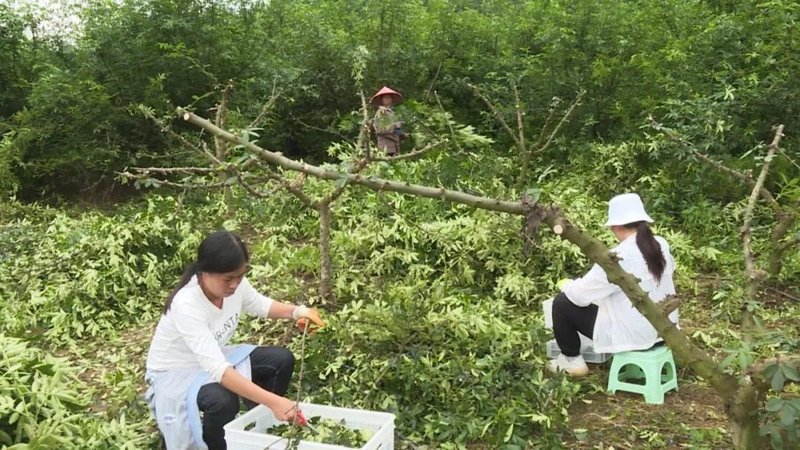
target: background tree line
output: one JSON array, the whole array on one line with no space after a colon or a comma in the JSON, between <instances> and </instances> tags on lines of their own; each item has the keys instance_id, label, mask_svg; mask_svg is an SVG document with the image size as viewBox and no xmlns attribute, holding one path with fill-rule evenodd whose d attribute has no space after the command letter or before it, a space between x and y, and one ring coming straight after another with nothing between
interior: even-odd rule
<instances>
[{"instance_id":1,"label":"background tree line","mask_svg":"<svg viewBox=\"0 0 800 450\"><path fill-rule=\"evenodd\" d=\"M793 24L799 13L795 2L616 0L561 1L308 1L280 0L271 1L132 0L116 2L91 1L74 10L82 24L70 35L51 35L40 25L46 18L34 8L0 6L0 111L2 188L27 199L106 192L116 185L113 172L125 166L162 164L187 158L183 150L173 147L134 107L141 103L165 111L191 104L200 112L210 109L228 80L236 80L230 108L244 117L253 117L276 89L281 94L259 143L311 161L325 160L328 145L342 136L356 136L359 102L351 73L357 46L368 48L362 83L369 89L388 84L402 91L408 100L407 119L414 128L415 109L440 102L458 121L475 126L478 132L497 139L496 153L513 152L513 143L467 85L472 82L501 106L501 114L514 119L512 86L517 86L528 124L537 128L546 120L553 98L570 99L581 89L587 90L582 106L564 132L570 143L553 146L540 160L555 164L595 165L596 153L587 149L599 140L611 145L640 139L648 113L684 128L688 138L713 157L735 160L751 150L753 139L768 140L770 126L780 120L791 131L798 115L798 87L791 81L799 66ZM645 168L660 156L637 150L636 163ZM692 179L699 189L711 182L704 169ZM731 191L722 185L711 193L724 198ZM786 139L783 146L793 149L794 140Z\"/></svg>"}]
</instances>

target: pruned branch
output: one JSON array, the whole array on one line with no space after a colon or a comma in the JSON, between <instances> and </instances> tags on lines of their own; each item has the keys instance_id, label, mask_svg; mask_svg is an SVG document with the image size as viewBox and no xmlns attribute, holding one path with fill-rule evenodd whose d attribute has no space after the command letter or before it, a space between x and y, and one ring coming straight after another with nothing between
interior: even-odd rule
<instances>
[{"instance_id":1,"label":"pruned branch","mask_svg":"<svg viewBox=\"0 0 800 450\"><path fill-rule=\"evenodd\" d=\"M766 202L776 216L776 224L772 234L772 251L768 258L768 273L772 276L779 274L783 264L783 255L786 250L794 245L793 240L783 241L797 217L796 209L800 206L800 202L793 206L785 207L778 203L773 194L763 186L763 182L759 187L757 180L754 180L751 171L742 172L728 167L712 159L696 149L684 140L676 135L673 131L656 122L652 115L648 119L652 127L664 134L667 138L688 148L695 157L715 169L744 182ZM779 147L775 147L775 151L785 155Z\"/></svg>"},{"instance_id":2,"label":"pruned branch","mask_svg":"<svg viewBox=\"0 0 800 450\"><path fill-rule=\"evenodd\" d=\"M277 76L273 81L272 91L270 95L269 99L262 109L258 116L249 124L248 128L250 129L259 127L268 114L274 106L280 93L277 89Z\"/></svg>"},{"instance_id":3,"label":"pruned branch","mask_svg":"<svg viewBox=\"0 0 800 450\"><path fill-rule=\"evenodd\" d=\"M131 167L131 170L135 170L140 173L145 175L150 173L171 174L178 173L190 175L196 175L216 173L216 169L205 167L170 167L166 168L162 167Z\"/></svg>"},{"instance_id":4,"label":"pruned branch","mask_svg":"<svg viewBox=\"0 0 800 450\"><path fill-rule=\"evenodd\" d=\"M652 127L656 130L664 134L669 139L689 149L694 156L719 171L727 174L747 183L751 188L755 187L756 183L749 172L742 172L728 167L712 159L695 148L677 135L671 130L658 123L652 115L648 115L648 120ZM758 192L771 206L781 208L772 194L762 186Z\"/></svg>"},{"instance_id":5,"label":"pruned branch","mask_svg":"<svg viewBox=\"0 0 800 450\"><path fill-rule=\"evenodd\" d=\"M215 123L220 127L224 128L226 119L227 118L228 100L230 92L233 88L233 80L230 80L223 90L221 102L217 105L216 110Z\"/></svg>"},{"instance_id":6,"label":"pruned branch","mask_svg":"<svg viewBox=\"0 0 800 450\"><path fill-rule=\"evenodd\" d=\"M534 154L543 152L548 149L558 134L580 104L586 90L580 91L557 125L548 133L547 132L556 114L558 102L552 105L550 112L540 132L538 140L531 145L526 145L524 133L524 117L525 113L522 109L517 86L513 85L517 123L517 134L512 130L495 105L472 84L467 84L473 93L484 102L516 145L520 156L520 170L515 187L517 191L521 191L525 182L530 161Z\"/></svg>"},{"instance_id":7,"label":"pruned branch","mask_svg":"<svg viewBox=\"0 0 800 450\"><path fill-rule=\"evenodd\" d=\"M658 307L665 316L667 316L679 308L682 302L681 298L675 295L672 295L658 303Z\"/></svg>"},{"instance_id":8,"label":"pruned branch","mask_svg":"<svg viewBox=\"0 0 800 450\"><path fill-rule=\"evenodd\" d=\"M517 119L518 134L518 138L519 146L522 150L526 148L524 132L524 123L523 119L524 113L522 109L518 89L516 84L513 84L513 88L515 99L515 107Z\"/></svg>"},{"instance_id":9,"label":"pruned branch","mask_svg":"<svg viewBox=\"0 0 800 450\"><path fill-rule=\"evenodd\" d=\"M359 174L347 174L337 171L324 169L318 166L299 162L286 157L281 154L267 150L251 142L246 142L240 137L219 128L209 121L193 113L179 108L178 113L182 115L183 119L215 135L219 135L230 142L240 145L266 162L286 169L310 174L318 178L329 180L335 180L345 177L352 183L359 184L374 190L380 190L404 193L422 197L440 199L468 205L484 209L518 214L522 214L522 206L520 202L514 202L497 199L491 199L442 188L437 188L383 179L373 176L366 177Z\"/></svg>"},{"instance_id":10,"label":"pruned branch","mask_svg":"<svg viewBox=\"0 0 800 450\"><path fill-rule=\"evenodd\" d=\"M757 269L750 244L751 234L751 222L754 214L754 210L768 173L771 161L777 151L781 139L783 135L784 125L778 125L772 142L768 147L767 154L761 171L751 193L744 214L743 224L741 232L746 281L745 293L747 302L752 302L756 300L757 292L762 280L767 276L766 272ZM743 328L750 329L754 326L753 314L749 308L743 308L741 319ZM753 338L748 332L746 339Z\"/></svg>"},{"instance_id":11,"label":"pruned branch","mask_svg":"<svg viewBox=\"0 0 800 450\"><path fill-rule=\"evenodd\" d=\"M267 192L260 192L257 190L250 184L246 182L242 179L238 179L239 183L247 192L255 197L260 198L267 198L271 197L281 190L286 188L290 184L288 180L282 179L279 181L277 186Z\"/></svg>"},{"instance_id":12,"label":"pruned branch","mask_svg":"<svg viewBox=\"0 0 800 450\"><path fill-rule=\"evenodd\" d=\"M496 119L505 130L515 143L519 151L521 152L525 151L524 143L520 141L518 136L514 132L507 123L495 105L483 94L480 91L475 85L468 83L467 85L470 90L472 90L475 95L484 102L493 114Z\"/></svg>"},{"instance_id":13,"label":"pruned branch","mask_svg":"<svg viewBox=\"0 0 800 450\"><path fill-rule=\"evenodd\" d=\"M447 113L442 104L437 92L434 90L434 95L436 99L438 105L443 114L444 118L446 122L452 138L455 145L459 151L459 152L463 153L463 149L460 144L457 138L448 113Z\"/></svg>"},{"instance_id":14,"label":"pruned branch","mask_svg":"<svg viewBox=\"0 0 800 450\"><path fill-rule=\"evenodd\" d=\"M290 116L294 122L296 122L306 128L312 130L330 134L339 137L343 141L350 142L349 138L343 134L337 131L329 129L318 127L307 123L290 113Z\"/></svg>"},{"instance_id":15,"label":"pruned branch","mask_svg":"<svg viewBox=\"0 0 800 450\"><path fill-rule=\"evenodd\" d=\"M538 137L536 142L532 147L537 147L541 145L545 138L546 133L555 116L557 110L556 107L562 101L558 98L554 98L554 101L550 109L548 116L545 121L540 131L539 137Z\"/></svg>"},{"instance_id":16,"label":"pruned branch","mask_svg":"<svg viewBox=\"0 0 800 450\"><path fill-rule=\"evenodd\" d=\"M778 148L783 135L784 125L779 125L776 131L772 142L768 147L767 155L758 178L752 190L744 215L744 220L741 235L743 243L743 250L746 274L748 286L748 301L754 301L758 285L765 274L756 270L753 256L750 244L751 230L751 222L753 217L755 206L766 179L769 169L771 161Z\"/></svg>"},{"instance_id":17,"label":"pruned branch","mask_svg":"<svg viewBox=\"0 0 800 450\"><path fill-rule=\"evenodd\" d=\"M795 237L789 240L782 242L778 247L778 249L782 252L794 246L799 245L800 245L800 233L798 233Z\"/></svg>"},{"instance_id":18,"label":"pruned branch","mask_svg":"<svg viewBox=\"0 0 800 450\"><path fill-rule=\"evenodd\" d=\"M568 121L577 107L581 104L581 100L585 94L586 90L580 90L575 99L556 126L549 134L546 140L542 144L542 140L556 110L555 106L552 108L547 120L542 128L539 139L536 143L524 150L521 156L521 166L515 189L520 192L524 186L531 158L537 153L542 153L547 150L562 128Z\"/></svg>"},{"instance_id":19,"label":"pruned branch","mask_svg":"<svg viewBox=\"0 0 800 450\"><path fill-rule=\"evenodd\" d=\"M190 189L194 190L199 189L217 189L225 186L225 184L221 182L213 183L199 183L177 182L151 177L151 175L143 173L133 173L126 171L124 172L117 172L118 175L125 178L135 180L152 180L157 187L166 186L184 189Z\"/></svg>"},{"instance_id":20,"label":"pruned branch","mask_svg":"<svg viewBox=\"0 0 800 450\"><path fill-rule=\"evenodd\" d=\"M550 145L561 129L568 121L577 107L581 105L582 99L586 92L587 91L581 89L573 102L564 114L558 124L549 135L543 146L539 140L529 151L539 153L544 152ZM547 128L548 122L546 122L543 131Z\"/></svg>"},{"instance_id":21,"label":"pruned branch","mask_svg":"<svg viewBox=\"0 0 800 450\"><path fill-rule=\"evenodd\" d=\"M800 302L800 297L795 296L783 291L777 289L773 287L767 287L768 290L772 291L781 295L791 300L796 302Z\"/></svg>"},{"instance_id":22,"label":"pruned branch","mask_svg":"<svg viewBox=\"0 0 800 450\"><path fill-rule=\"evenodd\" d=\"M320 203L325 203L329 205L340 197L348 186L349 182L344 182L335 188L333 191L320 201ZM350 174L358 174L369 164L370 160L365 157L357 162L347 173Z\"/></svg>"},{"instance_id":23,"label":"pruned branch","mask_svg":"<svg viewBox=\"0 0 800 450\"><path fill-rule=\"evenodd\" d=\"M371 129L369 115L369 108L364 93L360 89L359 96L361 101L362 121L361 127L356 145L357 150L359 151L363 148L365 149L366 159L371 160L370 143Z\"/></svg>"}]
</instances>

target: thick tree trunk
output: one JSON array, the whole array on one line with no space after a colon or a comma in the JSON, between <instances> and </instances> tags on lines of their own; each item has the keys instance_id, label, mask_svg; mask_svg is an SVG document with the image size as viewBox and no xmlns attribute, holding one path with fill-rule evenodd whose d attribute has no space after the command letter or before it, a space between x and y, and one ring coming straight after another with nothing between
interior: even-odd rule
<instances>
[{"instance_id":1,"label":"thick tree trunk","mask_svg":"<svg viewBox=\"0 0 800 450\"><path fill-rule=\"evenodd\" d=\"M757 412L759 408L760 396L758 391L755 386L751 384L747 384L739 389L736 396L732 400L732 404L726 407L730 420L731 425L733 445L735 450L758 450L760 445L761 439L759 432L760 427Z\"/></svg>"},{"instance_id":2,"label":"thick tree trunk","mask_svg":"<svg viewBox=\"0 0 800 450\"><path fill-rule=\"evenodd\" d=\"M318 205L318 212L320 217L319 242L321 265L319 292L320 297L327 301L332 298L332 285L333 271L331 257L331 253L330 232L332 220L332 213L329 202L320 202Z\"/></svg>"}]
</instances>

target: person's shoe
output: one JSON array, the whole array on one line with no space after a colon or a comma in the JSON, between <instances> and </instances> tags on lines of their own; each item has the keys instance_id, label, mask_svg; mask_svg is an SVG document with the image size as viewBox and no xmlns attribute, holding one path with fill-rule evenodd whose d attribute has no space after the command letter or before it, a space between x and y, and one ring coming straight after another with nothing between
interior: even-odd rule
<instances>
[{"instance_id":1,"label":"person's shoe","mask_svg":"<svg viewBox=\"0 0 800 450\"><path fill-rule=\"evenodd\" d=\"M565 373L570 376L578 377L588 375L589 369L581 355L569 359L563 354L559 354L558 357L548 362L548 368L551 372L558 373Z\"/></svg>"}]
</instances>

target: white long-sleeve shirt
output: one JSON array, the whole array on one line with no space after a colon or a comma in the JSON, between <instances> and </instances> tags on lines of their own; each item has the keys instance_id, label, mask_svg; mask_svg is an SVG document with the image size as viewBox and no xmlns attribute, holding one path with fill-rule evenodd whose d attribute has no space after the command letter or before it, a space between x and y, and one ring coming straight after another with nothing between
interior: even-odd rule
<instances>
[{"instance_id":1,"label":"white long-sleeve shirt","mask_svg":"<svg viewBox=\"0 0 800 450\"><path fill-rule=\"evenodd\" d=\"M201 369L209 374L214 381L219 382L226 369L230 366L223 354L222 347L228 342L238 326L240 316L243 311L267 318L273 300L257 292L244 277L232 296L224 298L221 309L213 305L203 292L195 275L187 284L176 293L169 310L159 321L149 350L146 365L148 370L157 371Z\"/></svg>"},{"instance_id":2,"label":"white long-sleeve shirt","mask_svg":"<svg viewBox=\"0 0 800 450\"><path fill-rule=\"evenodd\" d=\"M592 338L595 351L599 353L613 353L647 349L660 340L657 331L641 313L635 308L619 286L609 282L603 269L596 263L584 277L566 282L562 289L573 304L584 307L594 303L599 307ZM643 256L636 243L635 232L611 250L620 258L619 264L625 270L641 280L640 286L656 304L675 292L673 277L676 263L670 252L668 243L662 237L655 237L667 262L659 284L649 271ZM669 315L671 322L678 323L678 310Z\"/></svg>"}]
</instances>

